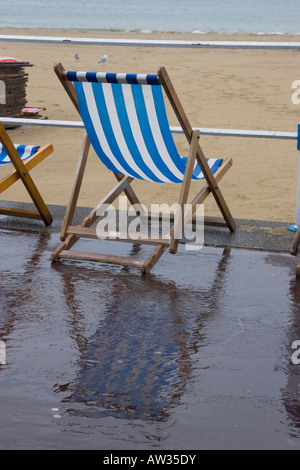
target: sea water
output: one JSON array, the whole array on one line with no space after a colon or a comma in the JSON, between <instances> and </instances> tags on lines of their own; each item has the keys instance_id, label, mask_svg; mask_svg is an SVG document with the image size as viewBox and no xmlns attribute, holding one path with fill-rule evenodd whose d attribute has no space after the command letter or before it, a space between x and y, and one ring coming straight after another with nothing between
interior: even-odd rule
<instances>
[{"instance_id":1,"label":"sea water","mask_svg":"<svg viewBox=\"0 0 300 470\"><path fill-rule=\"evenodd\" d=\"M246 2L241 0L93 0L35 0L0 0L0 27L35 28L64 28L114 30L151 32L156 31L168 32L223 33L286 34L300 34L300 0L250 0Z\"/></svg>"}]
</instances>

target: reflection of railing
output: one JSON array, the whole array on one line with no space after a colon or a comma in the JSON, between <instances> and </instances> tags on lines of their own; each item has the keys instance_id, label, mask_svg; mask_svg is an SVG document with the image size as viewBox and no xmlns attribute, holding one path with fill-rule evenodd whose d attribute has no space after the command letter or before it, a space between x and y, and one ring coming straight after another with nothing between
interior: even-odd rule
<instances>
[{"instance_id":1,"label":"reflection of railing","mask_svg":"<svg viewBox=\"0 0 300 470\"><path fill-rule=\"evenodd\" d=\"M290 226L289 229L295 231L300 223L300 124L298 127L298 132L278 132L270 131L248 130L223 129L205 128L193 128L195 129L199 129L202 135L230 137L258 138L271 139L296 140L298 143L299 156L298 175L298 182L296 204L296 216L295 225ZM84 128L82 121L72 121L50 120L41 120L21 118L12 118L0 117L0 121L5 124L33 125L37 126L60 127L82 129ZM172 126L170 128L173 134L178 134L183 132L180 127Z\"/></svg>"}]
</instances>

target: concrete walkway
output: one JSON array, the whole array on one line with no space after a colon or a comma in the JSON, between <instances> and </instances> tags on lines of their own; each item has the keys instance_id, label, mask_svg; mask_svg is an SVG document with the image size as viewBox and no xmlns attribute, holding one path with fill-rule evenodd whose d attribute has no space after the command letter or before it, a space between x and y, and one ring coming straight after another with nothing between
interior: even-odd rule
<instances>
[{"instance_id":1,"label":"concrete walkway","mask_svg":"<svg viewBox=\"0 0 300 470\"><path fill-rule=\"evenodd\" d=\"M0 218L0 449L99 449L110 450L257 449L300 449L300 280L295 278L295 267L299 260L288 253L293 236L287 229L287 224L239 220L237 234L229 235L226 229L207 229L203 249L189 252L182 243L176 255L164 254L149 275L142 277L139 270L101 264L65 261L51 264L51 254L59 242L59 231L65 208L49 207L55 219L53 226L45 229L41 222ZM135 255L138 247L127 243L113 243L114 254ZM92 250L100 243L103 250L111 250L111 242L88 240L80 242Z\"/></svg>"}]
</instances>

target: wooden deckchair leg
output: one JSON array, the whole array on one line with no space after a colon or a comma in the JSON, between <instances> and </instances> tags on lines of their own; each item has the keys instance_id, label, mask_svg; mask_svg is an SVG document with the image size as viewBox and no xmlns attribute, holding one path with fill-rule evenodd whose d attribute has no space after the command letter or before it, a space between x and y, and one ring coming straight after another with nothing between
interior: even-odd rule
<instances>
[{"instance_id":1,"label":"wooden deckchair leg","mask_svg":"<svg viewBox=\"0 0 300 470\"><path fill-rule=\"evenodd\" d=\"M299 226L293 242L290 252L292 255L296 255L297 254L300 241L300 224Z\"/></svg>"},{"instance_id":2,"label":"wooden deckchair leg","mask_svg":"<svg viewBox=\"0 0 300 470\"><path fill-rule=\"evenodd\" d=\"M163 254L165 251L167 247L165 245L159 244L158 244L154 250L144 263L142 264L141 269L142 273L145 274L149 273L150 271Z\"/></svg>"},{"instance_id":3,"label":"wooden deckchair leg","mask_svg":"<svg viewBox=\"0 0 300 470\"><path fill-rule=\"evenodd\" d=\"M59 245L54 251L51 256L51 260L54 262L58 262L59 260L59 255L61 251L65 250L69 250L75 244L78 239L78 237L77 237L72 234L73 235L69 235L64 242Z\"/></svg>"},{"instance_id":4,"label":"wooden deckchair leg","mask_svg":"<svg viewBox=\"0 0 300 470\"><path fill-rule=\"evenodd\" d=\"M67 228L70 226L73 220L75 212L80 190L86 166L90 145L90 141L86 133L83 140L83 142L80 156L79 158L75 176L70 198L67 208L61 232L60 238L62 241L65 240Z\"/></svg>"},{"instance_id":5,"label":"wooden deckchair leg","mask_svg":"<svg viewBox=\"0 0 300 470\"><path fill-rule=\"evenodd\" d=\"M197 157L196 157L204 175L210 189L221 212L228 227L231 232L236 232L236 224L227 205L219 187L217 183L211 170L210 169L202 150L198 143Z\"/></svg>"},{"instance_id":6,"label":"wooden deckchair leg","mask_svg":"<svg viewBox=\"0 0 300 470\"><path fill-rule=\"evenodd\" d=\"M75 176L68 205L67 208L63 224L61 231L60 238L63 241L52 254L51 258L53 262L59 262L59 253L64 250L68 250L77 242L78 238L74 235L70 235L66 238L67 231L73 220L75 212L81 186L87 161L90 145L90 141L86 133L83 140L81 153L78 162Z\"/></svg>"},{"instance_id":7,"label":"wooden deckchair leg","mask_svg":"<svg viewBox=\"0 0 300 470\"><path fill-rule=\"evenodd\" d=\"M180 228L182 229L184 225L184 205L186 204L188 196L191 183L195 160L196 159L197 147L198 141L200 137L200 131L194 131L192 137L186 168L180 193L177 212L175 216L174 224L170 233L171 237L170 247L169 249L170 253L174 254L177 252L178 246L179 241L178 234Z\"/></svg>"}]
</instances>

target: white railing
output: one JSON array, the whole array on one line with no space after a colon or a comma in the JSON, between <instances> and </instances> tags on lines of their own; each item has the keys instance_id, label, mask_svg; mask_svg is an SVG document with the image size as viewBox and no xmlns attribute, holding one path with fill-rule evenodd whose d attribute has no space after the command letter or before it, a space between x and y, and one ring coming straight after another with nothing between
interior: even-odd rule
<instances>
[{"instance_id":1,"label":"white railing","mask_svg":"<svg viewBox=\"0 0 300 470\"><path fill-rule=\"evenodd\" d=\"M230 137L263 138L274 139L293 140L298 141L298 132L278 132L270 131L248 130L221 129L207 128L192 128L200 131L202 135ZM0 116L0 120L3 124L12 125L12 124L19 125L28 125L46 127L54 127L84 129L83 121L72 121L50 120L46 119L42 120L38 119L22 118L9 118ZM298 176L296 207L296 215L295 224L290 226L289 229L295 231L300 223L300 151L299 153ZM170 126L171 132L175 134L183 133L181 127Z\"/></svg>"},{"instance_id":2,"label":"white railing","mask_svg":"<svg viewBox=\"0 0 300 470\"><path fill-rule=\"evenodd\" d=\"M281 139L288 140L297 140L298 135L297 132L284 132L270 131L248 130L222 129L212 128L206 128L194 127L194 131L199 129L202 135L237 137ZM11 125L11 124L22 125L29 125L51 127L61 127L83 129L84 125L82 121L69 121L41 119L19 118L0 117L0 121L4 124ZM172 133L177 134L183 134L182 127L170 126Z\"/></svg>"},{"instance_id":3,"label":"white railing","mask_svg":"<svg viewBox=\"0 0 300 470\"><path fill-rule=\"evenodd\" d=\"M169 40L129 39L97 38L87 38L89 37L80 38L76 37L40 36L6 35L0 35L0 41L5 42L41 43L51 44L74 45L99 45L104 46L159 47L200 48L243 49L258 49L281 50L300 50L300 42L277 42L243 41L213 41Z\"/></svg>"}]
</instances>

